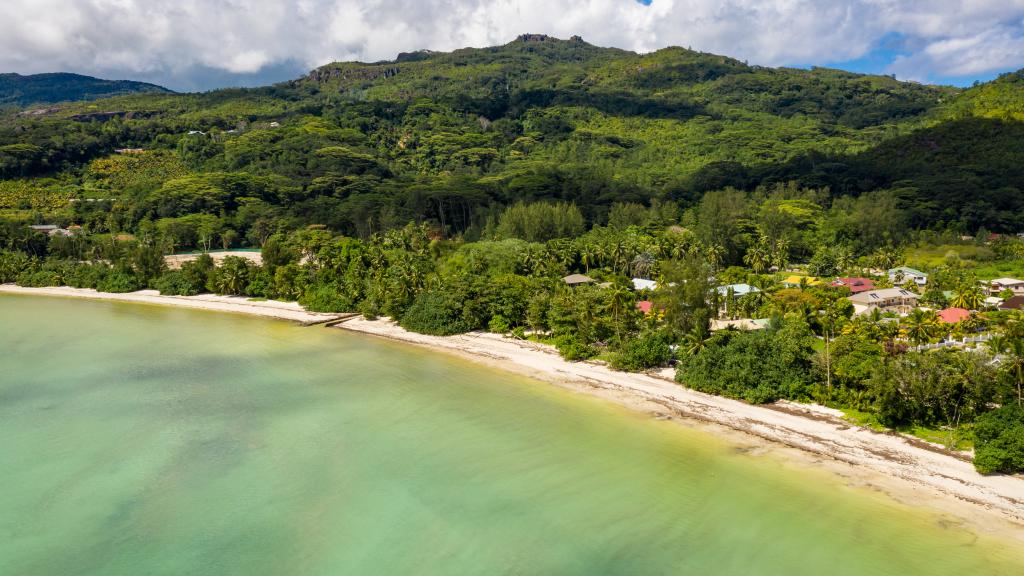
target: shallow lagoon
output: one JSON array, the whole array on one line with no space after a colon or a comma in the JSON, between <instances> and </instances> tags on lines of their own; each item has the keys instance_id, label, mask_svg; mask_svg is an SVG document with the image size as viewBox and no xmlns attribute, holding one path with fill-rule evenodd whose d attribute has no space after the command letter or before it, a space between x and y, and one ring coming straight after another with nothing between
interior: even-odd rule
<instances>
[{"instance_id":1,"label":"shallow lagoon","mask_svg":"<svg viewBox=\"0 0 1024 576\"><path fill-rule=\"evenodd\" d=\"M769 457L750 457L707 433L658 422L542 384L420 349L336 331L245 317L151 306L0 295L0 573L39 576L65 574L500 574L915 575L1024 573L1024 546L972 535L931 513L900 506L882 495L848 488L831 475L790 468Z\"/></svg>"}]
</instances>

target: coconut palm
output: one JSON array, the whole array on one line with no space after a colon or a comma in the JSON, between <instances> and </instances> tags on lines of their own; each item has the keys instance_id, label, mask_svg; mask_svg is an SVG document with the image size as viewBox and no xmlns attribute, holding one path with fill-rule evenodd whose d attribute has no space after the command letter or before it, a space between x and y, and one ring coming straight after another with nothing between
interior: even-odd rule
<instances>
[{"instance_id":1,"label":"coconut palm","mask_svg":"<svg viewBox=\"0 0 1024 576\"><path fill-rule=\"evenodd\" d=\"M785 270L788 264L789 253L790 249L790 241L784 238L779 238L774 244L771 254L771 258L772 264L776 266L781 270Z\"/></svg>"},{"instance_id":2,"label":"coconut palm","mask_svg":"<svg viewBox=\"0 0 1024 576\"><path fill-rule=\"evenodd\" d=\"M1020 338L1013 338L1008 341L1006 350L1008 353L1006 358L1002 365L1002 369L1006 371L1012 378L1016 386L1018 399L1018 407L1024 406L1024 339Z\"/></svg>"},{"instance_id":3,"label":"coconut palm","mask_svg":"<svg viewBox=\"0 0 1024 576\"><path fill-rule=\"evenodd\" d=\"M902 328L903 336L912 342L918 344L923 344L932 340L935 335L939 332L941 325L937 314L933 311L916 308L901 322Z\"/></svg>"},{"instance_id":4,"label":"coconut palm","mask_svg":"<svg viewBox=\"0 0 1024 576\"><path fill-rule=\"evenodd\" d=\"M697 326L683 336L681 346L681 350L688 355L697 355L707 346L707 335L706 331L703 327Z\"/></svg>"},{"instance_id":5,"label":"coconut palm","mask_svg":"<svg viewBox=\"0 0 1024 576\"><path fill-rule=\"evenodd\" d=\"M950 303L953 307L976 310L981 308L984 302L984 296L978 283L963 283L958 287L956 292Z\"/></svg>"},{"instance_id":6,"label":"coconut palm","mask_svg":"<svg viewBox=\"0 0 1024 576\"><path fill-rule=\"evenodd\" d=\"M770 264L770 255L763 242L759 242L749 247L743 258L743 262L753 270L757 274L761 274L767 269Z\"/></svg>"}]
</instances>

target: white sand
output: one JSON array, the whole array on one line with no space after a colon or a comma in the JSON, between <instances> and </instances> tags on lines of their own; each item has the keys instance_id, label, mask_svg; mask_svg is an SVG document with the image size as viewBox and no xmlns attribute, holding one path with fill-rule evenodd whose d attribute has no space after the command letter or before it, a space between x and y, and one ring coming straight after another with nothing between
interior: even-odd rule
<instances>
[{"instance_id":1,"label":"white sand","mask_svg":"<svg viewBox=\"0 0 1024 576\"><path fill-rule=\"evenodd\" d=\"M4 283L0 288L0 293L70 297L175 306L187 308L236 313L307 323L327 322L345 315L308 312L297 303L266 300L251 300L245 297L225 296L206 294L191 296L161 296L157 290L148 290L119 294L99 292L95 290L65 287L28 288Z\"/></svg>"},{"instance_id":2,"label":"white sand","mask_svg":"<svg viewBox=\"0 0 1024 576\"><path fill-rule=\"evenodd\" d=\"M250 251L211 251L208 253L212 258L217 266L221 265L226 257L231 256L239 257L247 260L256 265L262 265L262 253ZM199 258L200 254L180 254L164 256L169 269L175 270L180 269L185 262L193 261Z\"/></svg>"},{"instance_id":3,"label":"white sand","mask_svg":"<svg viewBox=\"0 0 1024 576\"><path fill-rule=\"evenodd\" d=\"M671 369L649 374L621 373L594 362L566 362L549 346L507 338L485 332L448 337L435 337L408 332L388 320L369 321L357 316L336 327L449 351L470 359L577 390L582 390L662 418L682 417L683 423L695 419L711 425L711 431L736 437L735 431L743 432L749 445L751 435L797 451L757 442L749 450L778 452L794 464L829 468L855 485L881 490L907 504L932 508L951 514L983 530L1024 539L1024 476L983 476L975 471L966 453L949 453L939 447L900 435L880 433L842 420L840 412L823 407L784 402L770 406L758 406L690 390L673 382Z\"/></svg>"}]
</instances>

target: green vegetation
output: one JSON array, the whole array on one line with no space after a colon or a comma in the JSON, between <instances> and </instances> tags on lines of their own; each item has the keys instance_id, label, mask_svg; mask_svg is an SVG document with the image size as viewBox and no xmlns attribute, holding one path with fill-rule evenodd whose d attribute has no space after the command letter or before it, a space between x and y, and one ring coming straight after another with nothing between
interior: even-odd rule
<instances>
[{"instance_id":1,"label":"green vegetation","mask_svg":"<svg viewBox=\"0 0 1024 576\"><path fill-rule=\"evenodd\" d=\"M88 103L69 103L29 115L12 112L0 117L0 280L30 286L65 284L111 291L155 288L166 294L216 293L297 301L311 310L391 317L409 330L444 335L480 329L553 343L568 360L600 359L621 370L641 371L677 362L680 384L749 401L809 400L843 408L863 421L907 431L958 447L978 433L979 470L1011 471L1018 456L1011 419L988 416L1020 401L1024 380L1024 324L1017 313L986 310L979 280L1024 274L1024 243L1010 234L1024 230L1024 127L1019 73L963 91L828 70L766 69L719 56L672 48L645 55L529 35L501 47L401 55L395 62L330 64L296 81L266 88L193 94L131 94ZM899 284L936 309L951 304L975 311L952 325L932 311L854 313L848 290L813 277L869 276L878 288ZM208 256L168 271L164 254L240 247L260 248L263 265L232 256L216 267ZM981 351L931 350L940 340L982 334L993 337ZM917 266L931 275L925 288L877 272L901 265ZM711 332L712 320L770 320L765 330ZM657 287L636 292L631 278L652 279ZM51 236L28 227L39 223L62 227ZM567 285L568 274L584 274L594 281Z\"/></svg>"},{"instance_id":2,"label":"green vegetation","mask_svg":"<svg viewBox=\"0 0 1024 576\"><path fill-rule=\"evenodd\" d=\"M159 86L142 82L120 80L114 81L67 73L51 73L31 75L22 75L10 73L0 74L0 108L7 106L24 106L36 104L46 104L71 101L93 100L123 94L146 92L164 93L169 91Z\"/></svg>"}]
</instances>

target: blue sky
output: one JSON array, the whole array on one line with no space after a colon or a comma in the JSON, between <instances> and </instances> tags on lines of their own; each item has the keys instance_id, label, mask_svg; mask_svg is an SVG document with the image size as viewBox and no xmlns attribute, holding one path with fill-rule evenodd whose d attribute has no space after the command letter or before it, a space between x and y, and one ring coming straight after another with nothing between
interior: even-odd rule
<instances>
[{"instance_id":1,"label":"blue sky","mask_svg":"<svg viewBox=\"0 0 1024 576\"><path fill-rule=\"evenodd\" d=\"M174 0L3 0L0 4L0 72L30 73L68 71L104 77L147 80L178 90L205 90L219 87L260 85L294 78L317 66L340 60L376 61L394 58L399 52L421 49L447 50L503 44L523 33L543 33L563 38L577 35L594 44L647 52L674 45L725 55L765 66L826 66L871 73L894 74L898 79L965 85L1024 67L1024 0Z\"/></svg>"}]
</instances>

